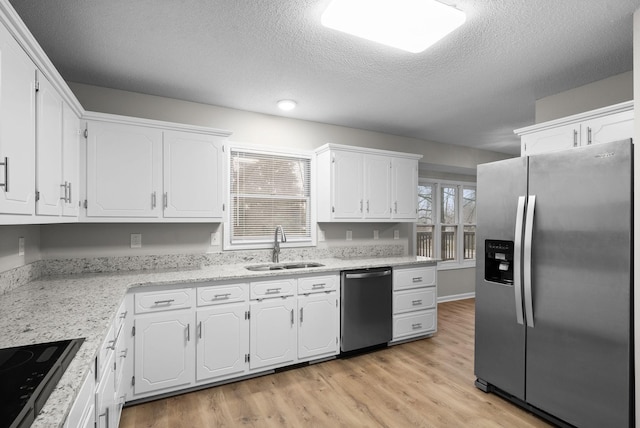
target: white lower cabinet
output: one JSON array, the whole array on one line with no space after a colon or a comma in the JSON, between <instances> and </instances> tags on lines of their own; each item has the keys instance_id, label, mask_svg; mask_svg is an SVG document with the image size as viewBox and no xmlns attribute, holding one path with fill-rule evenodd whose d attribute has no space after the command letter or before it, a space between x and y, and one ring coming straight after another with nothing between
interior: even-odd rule
<instances>
[{"instance_id":1,"label":"white lower cabinet","mask_svg":"<svg viewBox=\"0 0 640 428\"><path fill-rule=\"evenodd\" d=\"M109 428L118 426L116 398L115 383L115 371L113 367L114 357L114 352L109 354L109 358L105 363L105 369L103 374L99 381L96 392L96 428Z\"/></svg>"},{"instance_id":2,"label":"white lower cabinet","mask_svg":"<svg viewBox=\"0 0 640 428\"><path fill-rule=\"evenodd\" d=\"M279 366L292 362L296 359L296 332L297 328L295 320L296 299L292 296L282 298L278 297L261 301L251 302L250 335L250 369L255 369Z\"/></svg>"},{"instance_id":3,"label":"white lower cabinet","mask_svg":"<svg viewBox=\"0 0 640 428\"><path fill-rule=\"evenodd\" d=\"M67 418L64 425L64 428L94 428L96 419L95 418L96 414L95 409L96 402L95 391L96 381L94 368L92 368L85 379Z\"/></svg>"},{"instance_id":4,"label":"white lower cabinet","mask_svg":"<svg viewBox=\"0 0 640 428\"><path fill-rule=\"evenodd\" d=\"M339 316L339 305L337 291L329 293L318 293L298 297L299 326L298 327L298 356L301 360L313 357L329 356L337 354L338 350Z\"/></svg>"},{"instance_id":5,"label":"white lower cabinet","mask_svg":"<svg viewBox=\"0 0 640 428\"><path fill-rule=\"evenodd\" d=\"M195 340L194 334L195 318L193 312L189 311L171 311L136 318L134 322L135 330L135 341L134 394L141 394L154 391L174 389L178 386L188 385L194 382L195 349L193 344Z\"/></svg>"},{"instance_id":6,"label":"white lower cabinet","mask_svg":"<svg viewBox=\"0 0 640 428\"><path fill-rule=\"evenodd\" d=\"M429 265L417 267L399 267L393 269L393 338L391 344L432 335L437 331L437 267L434 263Z\"/></svg>"},{"instance_id":7,"label":"white lower cabinet","mask_svg":"<svg viewBox=\"0 0 640 428\"><path fill-rule=\"evenodd\" d=\"M243 375L248 369L249 337L248 303L237 303L235 304L224 304L198 310L196 315L197 325L196 370L196 382L209 380L215 381L231 377Z\"/></svg>"}]
</instances>

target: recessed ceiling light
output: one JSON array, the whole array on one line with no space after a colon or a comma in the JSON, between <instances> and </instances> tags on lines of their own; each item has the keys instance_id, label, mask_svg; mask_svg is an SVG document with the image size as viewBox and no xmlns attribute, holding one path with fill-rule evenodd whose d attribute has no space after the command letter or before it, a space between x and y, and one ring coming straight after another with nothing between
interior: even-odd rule
<instances>
[{"instance_id":1,"label":"recessed ceiling light","mask_svg":"<svg viewBox=\"0 0 640 428\"><path fill-rule=\"evenodd\" d=\"M292 110L296 107L297 103L295 101L291 100L281 100L277 102L277 105L280 109L284 111L288 111Z\"/></svg>"},{"instance_id":2,"label":"recessed ceiling light","mask_svg":"<svg viewBox=\"0 0 640 428\"><path fill-rule=\"evenodd\" d=\"M421 52L463 24L466 19L465 13L451 6L446 5L435 0L332 0L322 16L321 21L324 26L383 44L415 53Z\"/></svg>"}]
</instances>

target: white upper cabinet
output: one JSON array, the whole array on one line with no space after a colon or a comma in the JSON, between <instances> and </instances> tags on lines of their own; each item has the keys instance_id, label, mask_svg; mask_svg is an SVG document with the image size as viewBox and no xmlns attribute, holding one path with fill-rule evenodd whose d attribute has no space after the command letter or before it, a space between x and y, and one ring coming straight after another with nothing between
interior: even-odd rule
<instances>
[{"instance_id":1,"label":"white upper cabinet","mask_svg":"<svg viewBox=\"0 0 640 428\"><path fill-rule=\"evenodd\" d=\"M79 157L80 129L80 118L71 108L67 103L63 103L63 109L62 116L63 120L62 157L62 177L64 189L63 202L63 216L68 216L77 217L79 212Z\"/></svg>"},{"instance_id":2,"label":"white upper cabinet","mask_svg":"<svg viewBox=\"0 0 640 428\"><path fill-rule=\"evenodd\" d=\"M392 161L391 175L392 174L391 186L392 194L391 198L392 202L392 210L391 217L394 219L415 221L417 216L417 197L416 190L418 186L418 164L417 160L404 158L394 158Z\"/></svg>"},{"instance_id":3,"label":"white upper cabinet","mask_svg":"<svg viewBox=\"0 0 640 428\"><path fill-rule=\"evenodd\" d=\"M223 142L228 133L207 128L192 127L197 131L190 132L186 126L176 129L176 124L110 115L90 113L91 120L87 122L86 168L87 180L85 201L86 215L81 217L82 221L95 222L150 221L154 222L189 221L221 221L223 213Z\"/></svg>"},{"instance_id":4,"label":"white upper cabinet","mask_svg":"<svg viewBox=\"0 0 640 428\"><path fill-rule=\"evenodd\" d=\"M35 206L35 89L36 66L4 27L0 25L0 214L33 214Z\"/></svg>"},{"instance_id":5,"label":"white upper cabinet","mask_svg":"<svg viewBox=\"0 0 640 428\"><path fill-rule=\"evenodd\" d=\"M221 138L210 135L184 132L165 131L163 147L164 177L164 187L163 200L165 217L176 217L181 218L188 217L221 218L223 201L222 172L223 158Z\"/></svg>"},{"instance_id":6,"label":"white upper cabinet","mask_svg":"<svg viewBox=\"0 0 640 428\"><path fill-rule=\"evenodd\" d=\"M36 118L37 122L36 145L36 215L42 215L59 216L62 211L62 205L68 193L68 187L62 182L63 174L62 170L63 158L63 102L61 97L55 89L43 75L39 74L38 79L38 87L36 100L37 110Z\"/></svg>"},{"instance_id":7,"label":"white upper cabinet","mask_svg":"<svg viewBox=\"0 0 640 428\"><path fill-rule=\"evenodd\" d=\"M162 199L161 191L162 169L162 130L117 123L91 121L87 125L88 140L87 145L87 203L86 216L91 217L144 217L151 218L160 216Z\"/></svg>"},{"instance_id":8,"label":"white upper cabinet","mask_svg":"<svg viewBox=\"0 0 640 428\"><path fill-rule=\"evenodd\" d=\"M633 100L611 106L555 120L513 131L521 137L521 155L526 156L541 153L546 153L594 144L599 144L633 137L634 129L634 123Z\"/></svg>"},{"instance_id":9,"label":"white upper cabinet","mask_svg":"<svg viewBox=\"0 0 640 428\"><path fill-rule=\"evenodd\" d=\"M321 147L316 151L317 169L317 220L321 222L342 221L370 222L385 221L416 221L417 187L417 179L419 155L368 149L330 144Z\"/></svg>"}]
</instances>

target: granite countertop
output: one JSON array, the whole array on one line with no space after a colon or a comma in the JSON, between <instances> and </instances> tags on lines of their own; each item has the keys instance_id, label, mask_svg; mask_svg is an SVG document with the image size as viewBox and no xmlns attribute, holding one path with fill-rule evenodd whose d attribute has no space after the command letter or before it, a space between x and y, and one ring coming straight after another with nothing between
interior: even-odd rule
<instances>
[{"instance_id":1,"label":"granite countertop","mask_svg":"<svg viewBox=\"0 0 640 428\"><path fill-rule=\"evenodd\" d=\"M90 371L94 359L121 302L129 289L150 286L197 283L207 281L253 279L289 275L296 275L385 266L406 266L436 262L436 260L422 257L386 257L380 258L346 259L330 259L312 260L325 266L292 270L258 271L248 271L245 266L257 263L241 264L213 265L198 269L143 271L123 273L66 275L40 279L26 284L0 296L0 348L76 338L85 338L84 342L33 424L33 428L62 426L84 379Z\"/></svg>"}]
</instances>

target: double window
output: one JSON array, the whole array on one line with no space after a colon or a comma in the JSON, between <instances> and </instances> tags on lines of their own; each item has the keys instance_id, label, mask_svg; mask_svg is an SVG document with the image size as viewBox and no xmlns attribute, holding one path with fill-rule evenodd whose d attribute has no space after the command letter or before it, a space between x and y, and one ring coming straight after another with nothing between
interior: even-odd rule
<instances>
[{"instance_id":1,"label":"double window","mask_svg":"<svg viewBox=\"0 0 640 428\"><path fill-rule=\"evenodd\" d=\"M475 264L476 200L475 183L449 182L437 182L421 181L418 187L418 221L416 229L417 233L416 237L417 255L438 258L449 265L471 266Z\"/></svg>"},{"instance_id":2,"label":"double window","mask_svg":"<svg viewBox=\"0 0 640 428\"><path fill-rule=\"evenodd\" d=\"M295 245L308 245L312 244L311 189L311 155L294 154L232 147L230 151L230 172L229 176L230 192L230 207L228 227L229 243L231 248L259 248L273 245L275 228L280 224L285 231L288 243Z\"/></svg>"}]
</instances>

